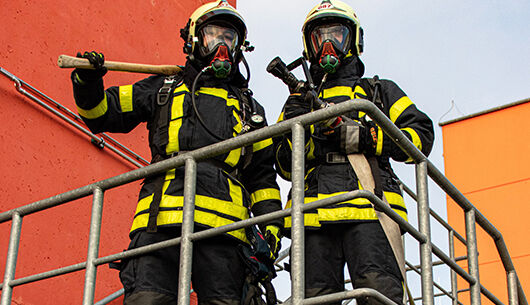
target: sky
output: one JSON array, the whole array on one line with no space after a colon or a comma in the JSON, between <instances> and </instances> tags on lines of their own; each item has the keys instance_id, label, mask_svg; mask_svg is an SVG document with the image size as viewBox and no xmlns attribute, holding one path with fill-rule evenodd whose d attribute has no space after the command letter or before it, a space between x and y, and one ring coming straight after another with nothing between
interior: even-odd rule
<instances>
[{"instance_id":1,"label":"sky","mask_svg":"<svg viewBox=\"0 0 530 305\"><path fill-rule=\"evenodd\" d=\"M356 12L364 31L365 50L361 57L366 67L365 77L370 77L374 75L395 81L421 110L431 117L435 126L435 144L429 159L440 171L444 172L442 133L439 123L503 105L530 97L530 0L498 1L487 0L455 1L393 0L361 1L345 0ZM278 79L266 72L266 65L278 55L288 64L301 56L303 50L301 30L305 17L311 8L321 2L310 0L287 0L281 1L237 0L237 9L245 18L248 29L248 39L255 47L255 51L245 54L251 70L251 87L257 100L265 107L269 124L275 123L288 94L287 87ZM445 194L430 180L429 185L430 207L446 220L446 205ZM414 166L393 163L393 167L400 178L415 191ZM290 285L287 273L282 271L274 282L279 298L284 301L290 294ZM447 252L447 233L431 219L432 227L432 241ZM407 259L415 264L419 264L417 242L407 238L405 243ZM450 289L448 271L437 267L433 276L445 289ZM416 205L406 197L410 222L417 227ZM409 273L409 283L415 296L420 294L419 279ZM280 181L283 199L287 194L290 184ZM450 304L449 298L436 298L436 304ZM303 77L302 71L294 71L299 78ZM283 239L285 247L290 243Z\"/></svg>"}]
</instances>

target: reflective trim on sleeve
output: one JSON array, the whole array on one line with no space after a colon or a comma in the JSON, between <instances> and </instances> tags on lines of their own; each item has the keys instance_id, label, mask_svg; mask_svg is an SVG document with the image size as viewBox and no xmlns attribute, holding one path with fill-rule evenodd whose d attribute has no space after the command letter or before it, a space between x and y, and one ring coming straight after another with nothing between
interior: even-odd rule
<instances>
[{"instance_id":1,"label":"reflective trim on sleeve","mask_svg":"<svg viewBox=\"0 0 530 305\"><path fill-rule=\"evenodd\" d=\"M283 169L280 162L279 161L278 156L278 152L281 148L282 144L281 144L279 145L278 145L276 153L275 151L275 156L277 167L280 171L282 176L289 180L291 179L291 173Z\"/></svg>"},{"instance_id":2,"label":"reflective trim on sleeve","mask_svg":"<svg viewBox=\"0 0 530 305\"><path fill-rule=\"evenodd\" d=\"M377 130L377 139L376 150L375 154L378 156L380 156L382 154L383 146L383 132L382 128L378 127Z\"/></svg>"},{"instance_id":3,"label":"reflective trim on sleeve","mask_svg":"<svg viewBox=\"0 0 530 305\"><path fill-rule=\"evenodd\" d=\"M269 200L281 200L280 194L280 190L272 188L266 188L268 189L263 189L253 192L250 197L251 197L252 206L257 203L262 201Z\"/></svg>"},{"instance_id":4,"label":"reflective trim on sleeve","mask_svg":"<svg viewBox=\"0 0 530 305\"><path fill-rule=\"evenodd\" d=\"M129 112L133 111L133 86L131 85L128 85L124 86L120 86L119 89L119 96L121 111L124 112Z\"/></svg>"},{"instance_id":5,"label":"reflective trim on sleeve","mask_svg":"<svg viewBox=\"0 0 530 305\"><path fill-rule=\"evenodd\" d=\"M389 114L390 118L393 123L395 123L403 111L413 104L411 100L406 96L404 96L398 100L390 107Z\"/></svg>"},{"instance_id":6,"label":"reflective trim on sleeve","mask_svg":"<svg viewBox=\"0 0 530 305\"><path fill-rule=\"evenodd\" d=\"M403 128L400 130L405 131L411 135L411 140L414 145L421 151L422 149L422 145L421 140L419 136L415 130L407 127L408 128ZM413 159L410 157L404 162L408 163L413 162Z\"/></svg>"},{"instance_id":7,"label":"reflective trim on sleeve","mask_svg":"<svg viewBox=\"0 0 530 305\"><path fill-rule=\"evenodd\" d=\"M271 138L267 138L269 139L266 139L256 143L253 143L253 152L256 152L272 145L273 143L272 139Z\"/></svg>"},{"instance_id":8,"label":"reflective trim on sleeve","mask_svg":"<svg viewBox=\"0 0 530 305\"><path fill-rule=\"evenodd\" d=\"M107 112L108 108L107 98L106 93L104 93L104 97L100 103L92 109L88 110L83 109L78 106L77 107L78 113L83 117L89 119L94 119L98 118L102 116Z\"/></svg>"},{"instance_id":9,"label":"reflective trim on sleeve","mask_svg":"<svg viewBox=\"0 0 530 305\"><path fill-rule=\"evenodd\" d=\"M407 127L408 128L403 128L400 130L408 132L411 136L412 142L421 152L422 148L422 145L421 140L419 136L415 130L411 128Z\"/></svg>"}]
</instances>

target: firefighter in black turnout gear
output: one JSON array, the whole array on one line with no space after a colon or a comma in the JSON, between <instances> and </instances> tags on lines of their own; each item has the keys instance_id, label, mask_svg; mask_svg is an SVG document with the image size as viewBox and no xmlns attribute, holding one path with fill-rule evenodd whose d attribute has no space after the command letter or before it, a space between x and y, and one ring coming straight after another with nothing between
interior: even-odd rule
<instances>
[{"instance_id":1,"label":"firefighter in black turnout gear","mask_svg":"<svg viewBox=\"0 0 530 305\"><path fill-rule=\"evenodd\" d=\"M420 111L393 81L363 78L364 66L359 57L363 47L363 33L356 15L350 6L338 0L324 0L310 11L303 26L304 58L310 61L310 73L320 99L330 104L336 104L353 99L360 98L373 101L410 140L420 150L427 156L431 150L434 138L432 121ZM309 297L337 292L344 290L344 266L347 265L354 288L373 288L400 305L404 301L403 277L386 235L370 201L360 198L309 211L304 214L305 236L305 296ZM306 128L305 173L305 203L364 188L349 161L349 155L355 154L375 160L374 179L379 179L383 194L393 210L406 220L407 210L397 181L390 164L389 158L401 162L410 161L407 155L399 149L365 113L355 112L343 116L343 120L334 120L329 124L315 124ZM275 140L276 168L280 175L289 181L291 177L291 138L289 134ZM278 121L289 119L313 111L311 104L307 102L306 93L291 91ZM376 299L358 299L359 304L379 304ZM285 223L287 236L291 225L291 220L288 216ZM292 205L289 198L287 209ZM401 237L398 227L397 234Z\"/></svg>"},{"instance_id":2,"label":"firefighter in black turnout gear","mask_svg":"<svg viewBox=\"0 0 530 305\"><path fill-rule=\"evenodd\" d=\"M238 65L243 59L242 51L248 48L245 23L239 13L224 0L203 4L192 14L186 27L181 30L187 60L181 75L170 77L154 75L130 85L109 87L105 91L102 78L106 72L103 55L94 51L77 55L86 58L95 66L95 70L75 69L72 74L74 94L79 113L92 132L128 132L143 122L147 122L153 162L213 144L266 125L264 109L252 98L247 79L240 73ZM257 216L281 209L280 194L273 165L274 161L272 139L267 139L242 149L237 149L197 164L195 208L195 230L218 227L249 218L251 214ZM216 237L193 242L192 283L200 304L241 304L246 276L246 263L240 257L240 247L249 243L245 230L241 229ZM143 183L130 233L131 249L180 236L183 208L184 168L175 168L157 177L147 177ZM179 267L179 247L175 246L120 262L120 278L125 290L125 304L176 304ZM284 222L280 219L259 226L270 249L270 259L274 261L280 249L280 232Z\"/></svg>"}]
</instances>

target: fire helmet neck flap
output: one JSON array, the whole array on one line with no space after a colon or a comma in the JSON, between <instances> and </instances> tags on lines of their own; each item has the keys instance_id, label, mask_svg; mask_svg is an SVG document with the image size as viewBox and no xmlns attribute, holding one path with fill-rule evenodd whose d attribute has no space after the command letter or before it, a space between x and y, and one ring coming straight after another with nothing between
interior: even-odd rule
<instances>
[{"instance_id":1,"label":"fire helmet neck flap","mask_svg":"<svg viewBox=\"0 0 530 305\"><path fill-rule=\"evenodd\" d=\"M304 48L304 55L311 63L318 64L328 73L334 73L340 62L345 57L351 55L360 55L363 50L363 32L356 14L350 6L339 0L324 0L312 9L307 16L302 29Z\"/></svg>"},{"instance_id":2,"label":"fire helmet neck flap","mask_svg":"<svg viewBox=\"0 0 530 305\"><path fill-rule=\"evenodd\" d=\"M218 0L201 6L193 12L185 28L181 29L181 37L185 40L184 51L192 61L196 61L203 66L211 65L217 77L222 77L230 72L232 65L238 64L241 59L242 49L242 45L246 40L247 30L243 17L225 0Z\"/></svg>"}]
</instances>

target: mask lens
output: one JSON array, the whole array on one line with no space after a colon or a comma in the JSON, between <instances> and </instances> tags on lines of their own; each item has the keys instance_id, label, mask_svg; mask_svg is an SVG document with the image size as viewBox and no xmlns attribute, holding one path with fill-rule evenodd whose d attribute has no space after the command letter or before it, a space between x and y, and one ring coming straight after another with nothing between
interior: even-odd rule
<instances>
[{"instance_id":1,"label":"mask lens","mask_svg":"<svg viewBox=\"0 0 530 305\"><path fill-rule=\"evenodd\" d=\"M315 54L319 51L322 46L326 41L330 41L338 51L345 53L349 50L347 50L350 44L350 31L348 27L340 24L331 24L318 26L311 32L311 46Z\"/></svg>"},{"instance_id":2,"label":"mask lens","mask_svg":"<svg viewBox=\"0 0 530 305\"><path fill-rule=\"evenodd\" d=\"M209 54L216 49L218 45L225 44L233 55L235 49L238 44L238 37L237 32L232 28L211 24L207 25L200 30L200 35L201 45L200 47L201 53L204 57Z\"/></svg>"}]
</instances>

